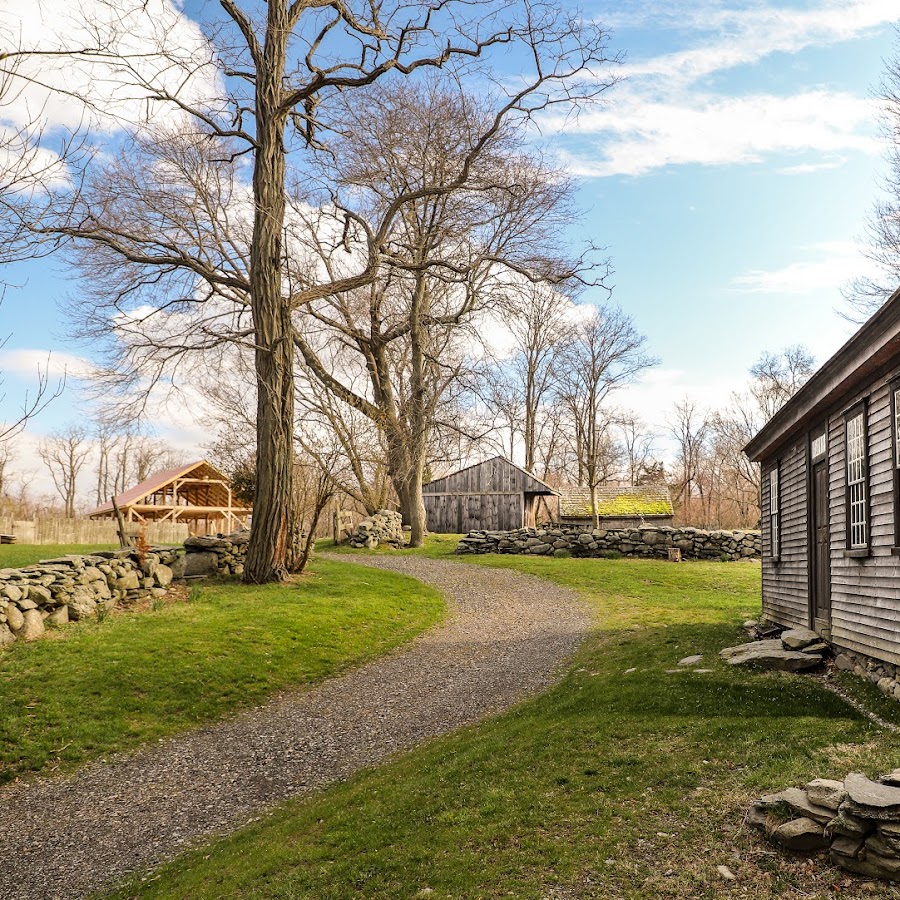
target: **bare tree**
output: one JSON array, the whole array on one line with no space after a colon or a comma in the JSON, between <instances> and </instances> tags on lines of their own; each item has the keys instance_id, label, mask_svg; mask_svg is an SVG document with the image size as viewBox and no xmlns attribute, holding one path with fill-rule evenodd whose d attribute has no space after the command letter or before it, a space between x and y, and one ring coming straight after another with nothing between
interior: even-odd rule
<instances>
[{"instance_id":1,"label":"bare tree","mask_svg":"<svg viewBox=\"0 0 900 900\"><path fill-rule=\"evenodd\" d=\"M74 518L77 493L77 479L91 453L88 428L80 425L72 424L51 434L38 443L38 453L49 473L58 494L64 504L66 518Z\"/></svg>"},{"instance_id":2,"label":"bare tree","mask_svg":"<svg viewBox=\"0 0 900 900\"><path fill-rule=\"evenodd\" d=\"M338 143L340 178L367 197L368 215L377 222L406 195L417 197L400 205L395 227L385 235L386 259L376 280L365 288L333 295L308 305L294 339L310 371L339 398L368 417L384 436L388 468L413 547L424 540L423 475L438 426L450 427L450 419L440 413L453 399L468 368L465 342L475 340L478 315L508 299L510 277L560 283L575 280L590 267L586 261L565 259L554 242L570 212L571 184L522 147L516 130L483 101L429 79L423 86L404 85L376 90L365 109L349 109L353 134ZM365 391L351 388L348 379L366 376ZM321 255L322 266L334 266L331 248Z\"/></svg>"},{"instance_id":3,"label":"bare tree","mask_svg":"<svg viewBox=\"0 0 900 900\"><path fill-rule=\"evenodd\" d=\"M624 452L628 478L631 485L640 485L652 474L659 470L655 444L658 435L632 412L620 412L615 419L614 426Z\"/></svg>"},{"instance_id":4,"label":"bare tree","mask_svg":"<svg viewBox=\"0 0 900 900\"><path fill-rule=\"evenodd\" d=\"M710 433L709 413L699 408L695 402L686 397L675 404L673 415L668 423L670 434L676 445L676 489L675 502L690 511L695 494L699 494L702 506L704 488L701 475Z\"/></svg>"},{"instance_id":5,"label":"bare tree","mask_svg":"<svg viewBox=\"0 0 900 900\"><path fill-rule=\"evenodd\" d=\"M609 396L617 389L630 382L642 371L657 362L644 351L645 338L636 331L630 318L616 307L597 307L575 327L572 339L564 350L565 373L560 390L560 399L567 411L573 430L573 446L578 468L579 482L589 487L594 527L598 527L597 487L610 476L616 453L611 431L615 413L608 405Z\"/></svg>"},{"instance_id":6,"label":"bare tree","mask_svg":"<svg viewBox=\"0 0 900 900\"><path fill-rule=\"evenodd\" d=\"M101 328L116 314L120 334L129 331L131 353L139 337L146 352L126 367L134 378L147 377L154 365L168 371L188 350L202 351L223 341L243 340L253 349L257 385L256 500L244 579L253 582L279 580L287 574L292 542L295 313L308 305L374 284L402 212L429 196L444 196L468 180L472 164L510 115L525 120L556 105L569 110L609 87L606 32L561 5L444 0L435 3L380 0L351 7L336 0L314 3L269 0L263 9L234 0L220 0L221 20L206 16L208 52L186 54L176 47L143 48L137 56L122 54L119 30L129 21L121 5L111 1L106 22L98 24L97 47L76 56L81 63L114 64L117 79L130 81L149 106L177 109L186 125L176 134L149 134L145 122L139 122L115 159L96 160L75 195L63 194L27 221L38 234L60 235L85 252L85 269L101 284L112 269L121 288L97 311L88 313ZM345 129L347 99L384 79L440 68L491 83L502 94L483 133L468 136L469 151L451 179L402 191L373 216L356 206L354 190L342 193L329 175L334 134ZM332 253L351 243L355 250L340 271L288 264L290 218L304 208L325 208L339 224ZM173 73L213 73L227 96L198 101L171 84ZM518 53L530 66L511 81L492 76L482 61L493 51ZM147 341L157 319L189 310L176 333L164 325ZM146 57L155 52L168 64L146 72ZM300 187L303 207L290 204L290 184ZM233 200L239 195L249 201L238 211ZM241 178L249 162L252 184Z\"/></svg>"}]
</instances>

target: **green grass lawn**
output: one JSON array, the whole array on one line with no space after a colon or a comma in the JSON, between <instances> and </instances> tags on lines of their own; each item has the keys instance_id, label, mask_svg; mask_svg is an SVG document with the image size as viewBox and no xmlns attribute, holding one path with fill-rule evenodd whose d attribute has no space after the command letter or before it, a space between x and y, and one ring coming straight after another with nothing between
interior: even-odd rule
<instances>
[{"instance_id":1,"label":"green grass lawn","mask_svg":"<svg viewBox=\"0 0 900 900\"><path fill-rule=\"evenodd\" d=\"M239 708L256 705L276 691L316 681L395 647L440 619L445 607L437 592L405 576L317 558L309 573L288 586L246 586L234 581L211 581L192 591L190 599L141 612L114 613L105 619L66 626L49 639L18 646L0 656L0 783L32 771L76 764L118 749L128 748L220 717Z\"/></svg>"},{"instance_id":2,"label":"green grass lawn","mask_svg":"<svg viewBox=\"0 0 900 900\"><path fill-rule=\"evenodd\" d=\"M79 545L75 544L67 545L38 545L17 544L13 545L0 545L0 568L15 568L30 565L45 559L50 559L70 554L89 554L94 551L116 549L119 545Z\"/></svg>"},{"instance_id":3,"label":"green grass lawn","mask_svg":"<svg viewBox=\"0 0 900 900\"><path fill-rule=\"evenodd\" d=\"M755 796L818 776L839 777L854 769L874 774L894 768L900 758L900 738L878 730L809 677L755 673L729 668L716 657L719 648L745 639L739 623L759 612L759 565L468 556L461 564L496 565L536 574L579 590L596 611L599 627L558 687L499 718L446 737L311 798L291 802L259 823L179 859L115 895L120 898L250 898L340 900L347 898L520 898L538 900L681 898L872 897L869 887L819 862L807 868L804 858L782 854L742 823L747 806ZM681 657L701 652L708 672L672 671ZM441 539L424 549L429 556L446 556L451 542ZM738 878L734 884L721 879L715 867L726 864ZM873 895L894 897L893 889L879 884Z\"/></svg>"}]
</instances>

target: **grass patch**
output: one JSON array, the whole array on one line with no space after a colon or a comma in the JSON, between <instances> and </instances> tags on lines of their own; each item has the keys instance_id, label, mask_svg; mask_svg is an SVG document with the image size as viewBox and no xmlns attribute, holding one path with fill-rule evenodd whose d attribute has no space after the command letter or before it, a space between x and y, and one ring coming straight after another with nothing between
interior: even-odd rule
<instances>
[{"instance_id":1,"label":"grass patch","mask_svg":"<svg viewBox=\"0 0 900 900\"><path fill-rule=\"evenodd\" d=\"M516 898L538 900L756 897L864 897L868 889L822 862L807 868L804 860L781 854L742 823L753 797L816 777L841 777L852 768L873 774L895 767L900 738L880 731L811 678L735 670L718 660L717 650L744 639L739 622L759 612L759 567L752 564L690 563L493 556L465 558L466 564L494 565L539 575L579 590L595 609L600 627L581 650L571 671L556 688L501 717L451 735L307 799L290 802L259 823L179 859L114 895L118 898L265 898L287 900ZM678 659L701 652L708 674L679 669ZM727 865L739 878L731 884L718 875L716 865ZM422 553L446 556L446 544L430 542Z\"/></svg>"},{"instance_id":2,"label":"grass patch","mask_svg":"<svg viewBox=\"0 0 900 900\"><path fill-rule=\"evenodd\" d=\"M96 620L68 626L57 633L61 637L22 645L0 656L0 783L33 770L74 764L120 749L128 748L220 717L239 708L255 705L276 691L317 681L386 651L425 629L443 616L444 604L437 592L408 577L328 560L316 560L311 574L290 585L246 586L234 581L210 582L190 594L190 599L138 613L115 613L102 622Z\"/></svg>"},{"instance_id":3,"label":"grass patch","mask_svg":"<svg viewBox=\"0 0 900 900\"><path fill-rule=\"evenodd\" d=\"M99 550L119 549L117 544L97 545L63 544L39 545L14 544L12 545L0 545L0 568L17 568L27 566L46 559L50 559L70 554L77 554L86 555Z\"/></svg>"}]
</instances>

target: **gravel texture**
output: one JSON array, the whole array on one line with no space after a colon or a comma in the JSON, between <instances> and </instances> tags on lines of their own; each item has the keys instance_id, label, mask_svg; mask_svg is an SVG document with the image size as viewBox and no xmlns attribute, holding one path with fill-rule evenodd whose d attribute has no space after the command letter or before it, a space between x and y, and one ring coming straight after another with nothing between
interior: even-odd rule
<instances>
[{"instance_id":1,"label":"gravel texture","mask_svg":"<svg viewBox=\"0 0 900 900\"><path fill-rule=\"evenodd\" d=\"M364 557L352 561L407 574L437 587L447 599L451 610L446 622L392 654L302 692L289 693L225 721L80 770L69 778L37 778L0 789L0 899L63 898L68 900L114 886L135 871L146 869L214 836L240 827L280 801L321 787L433 737L501 711L552 684L592 623L590 614L575 594L539 579L505 570L411 557Z\"/></svg>"}]
</instances>

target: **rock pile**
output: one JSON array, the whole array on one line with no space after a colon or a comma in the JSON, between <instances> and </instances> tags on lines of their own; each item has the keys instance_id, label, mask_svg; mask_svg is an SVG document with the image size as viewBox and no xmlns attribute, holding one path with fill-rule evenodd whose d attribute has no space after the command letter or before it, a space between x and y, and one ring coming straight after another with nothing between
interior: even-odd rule
<instances>
[{"instance_id":1,"label":"rock pile","mask_svg":"<svg viewBox=\"0 0 900 900\"><path fill-rule=\"evenodd\" d=\"M759 531L711 531L687 527L655 526L621 529L593 529L587 526L552 525L541 528L524 528L511 531L472 531L462 538L455 552L459 554L478 553L495 553L592 557L602 557L617 553L623 556L666 559L670 549L680 550L682 558L733 561L759 558L761 553L761 536Z\"/></svg>"},{"instance_id":2,"label":"rock pile","mask_svg":"<svg viewBox=\"0 0 900 900\"><path fill-rule=\"evenodd\" d=\"M829 849L830 862L848 871L871 877L900 881L900 770L896 770L874 782L862 774L850 773L843 782L817 778L802 789L794 788L763 797L753 805L748 816L749 822L765 831L772 840L789 850L812 851Z\"/></svg>"},{"instance_id":3,"label":"rock pile","mask_svg":"<svg viewBox=\"0 0 900 900\"><path fill-rule=\"evenodd\" d=\"M359 549L373 549L385 544L395 549L403 547L405 542L401 515L394 511L383 509L361 521L348 539L350 546Z\"/></svg>"},{"instance_id":4,"label":"rock pile","mask_svg":"<svg viewBox=\"0 0 900 900\"><path fill-rule=\"evenodd\" d=\"M884 693L900 701L900 666L874 659L842 649L835 660L835 669L849 671L860 677L865 679L876 685Z\"/></svg>"},{"instance_id":5,"label":"rock pile","mask_svg":"<svg viewBox=\"0 0 900 900\"><path fill-rule=\"evenodd\" d=\"M719 654L731 665L739 665L770 670L789 671L793 672L812 668L822 663L825 655L830 652L830 646L814 632L806 628L785 630L780 637L765 640L761 640L723 649Z\"/></svg>"},{"instance_id":6,"label":"rock pile","mask_svg":"<svg viewBox=\"0 0 900 900\"><path fill-rule=\"evenodd\" d=\"M247 534L239 533L223 538L189 538L183 547L159 547L142 554L135 549L96 552L89 555L69 555L18 569L0 569L0 650L19 641L29 641L44 637L47 627L98 616L101 611L164 595L172 581L193 574L241 574L246 551Z\"/></svg>"}]
</instances>

